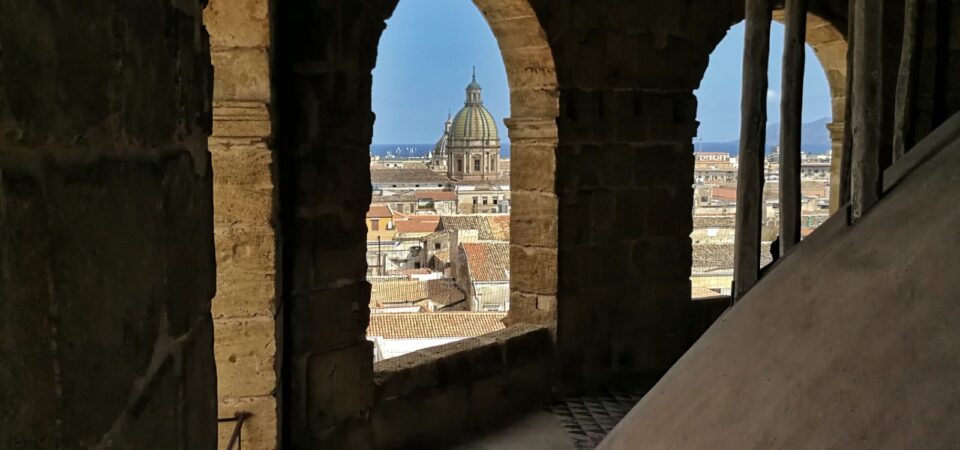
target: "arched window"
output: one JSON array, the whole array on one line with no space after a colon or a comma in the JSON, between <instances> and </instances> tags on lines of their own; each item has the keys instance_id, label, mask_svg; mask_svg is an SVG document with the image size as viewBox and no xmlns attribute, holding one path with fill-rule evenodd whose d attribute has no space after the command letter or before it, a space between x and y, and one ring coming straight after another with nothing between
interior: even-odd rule
<instances>
[{"instance_id":1,"label":"arched window","mask_svg":"<svg viewBox=\"0 0 960 450\"><path fill-rule=\"evenodd\" d=\"M695 173L692 246L691 296L696 299L730 295L733 273L740 115L730 113L740 105L744 28L742 23L733 27L713 53L697 94L698 104L699 135L694 142L694 169ZM828 217L832 190L829 174L831 162L839 145L835 122L843 120L844 78L833 72L834 66L842 66L846 61L832 61L829 56L819 57L817 46L845 46L844 42L821 42L810 38L804 84L804 114L802 176L802 235L808 234ZM781 67L784 33L784 26L774 22L771 31L771 47L768 101L767 153L764 166L765 174L761 265L768 264L773 258L771 248L779 232L779 126ZM814 29L830 25L812 16L807 26ZM830 52L822 51L824 55L845 54L834 49Z\"/></svg>"}]
</instances>

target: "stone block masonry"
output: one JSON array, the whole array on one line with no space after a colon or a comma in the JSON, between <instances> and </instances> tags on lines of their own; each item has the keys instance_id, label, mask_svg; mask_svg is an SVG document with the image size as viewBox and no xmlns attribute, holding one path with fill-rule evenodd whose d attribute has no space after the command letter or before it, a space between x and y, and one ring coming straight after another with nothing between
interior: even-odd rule
<instances>
[{"instance_id":1,"label":"stone block masonry","mask_svg":"<svg viewBox=\"0 0 960 450\"><path fill-rule=\"evenodd\" d=\"M374 448L434 448L506 423L549 402L553 362L552 337L548 329L532 325L518 325L494 333L412 353L377 363L375 367L375 401L369 423Z\"/></svg>"},{"instance_id":2,"label":"stone block masonry","mask_svg":"<svg viewBox=\"0 0 960 450\"><path fill-rule=\"evenodd\" d=\"M278 248L275 158L268 144L272 129L269 108L271 97L269 61L270 33L269 1L265 0L211 0L204 12L204 19L211 36L212 58L215 67L213 115L214 119L213 135L209 141L214 173L214 226L217 253L217 295L213 301L220 417L231 417L240 411L252 414L245 424L240 444L245 448L272 450L280 446L278 399L280 393L279 350L281 341L276 318L279 308L277 290ZM222 423L220 427L221 442L226 442L233 429L233 423Z\"/></svg>"},{"instance_id":3,"label":"stone block masonry","mask_svg":"<svg viewBox=\"0 0 960 450\"><path fill-rule=\"evenodd\" d=\"M56 4L2 0L0 4L0 213L0 383L0 449L158 448L211 449L216 445L216 383L210 303L215 287L211 167L206 141L210 132L211 74L209 43L201 25L199 2L121 2L96 0Z\"/></svg>"}]
</instances>

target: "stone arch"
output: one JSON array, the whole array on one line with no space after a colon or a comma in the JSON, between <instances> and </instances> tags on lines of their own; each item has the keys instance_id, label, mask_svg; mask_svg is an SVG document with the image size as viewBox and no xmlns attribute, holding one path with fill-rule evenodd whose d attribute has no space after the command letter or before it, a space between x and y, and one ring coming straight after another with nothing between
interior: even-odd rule
<instances>
[{"instance_id":1,"label":"stone arch","mask_svg":"<svg viewBox=\"0 0 960 450\"><path fill-rule=\"evenodd\" d=\"M840 164L842 157L842 145L845 126L845 110L847 102L847 56L848 46L845 34L834 22L816 12L810 12L807 16L807 28L806 37L807 45L812 48L822 69L824 70L830 91L831 99L832 122L827 126L831 139L832 166L831 171L831 186L839 186ZM831 192L831 214L839 207L839 189L833 188ZM726 35L725 32L711 36L710 48L714 49ZM783 23L784 11L779 9L773 11L773 20ZM735 23L742 21L742 12L740 10ZM780 64L780 61L770 61L770 64ZM701 80L705 73L700 73Z\"/></svg>"},{"instance_id":2,"label":"stone arch","mask_svg":"<svg viewBox=\"0 0 960 450\"><path fill-rule=\"evenodd\" d=\"M827 19L817 10L807 13L806 44L816 57L815 61L808 57L805 70L818 70L814 65L819 65L824 72L831 100L831 122L825 125L830 136L832 158L830 204L832 213L838 206L840 166L844 129L845 112L847 96L847 45L845 37L833 22ZM709 273L695 273L691 280L695 288L700 287L707 287L715 293L722 287L724 294L732 281L732 273L722 276L711 277ZM711 55L727 34L727 30L709 35L707 42ZM723 242L732 246L734 232L731 223L712 242ZM695 225L693 237L694 244L700 241L711 242L705 235L705 225ZM729 24L743 24L743 10L735 10L730 16ZM785 18L785 10L775 9L772 15L773 20L782 24ZM772 58L769 62L771 68L782 64L782 60ZM704 297L710 295L707 291L699 290L693 297ZM729 254L727 269L732 269L733 255ZM770 105L774 108L780 108L779 101ZM702 81L706 70L698 75ZM773 240L772 236L764 236L764 240ZM693 251L698 252L696 244ZM733 210L726 210L728 214Z\"/></svg>"},{"instance_id":3,"label":"stone arch","mask_svg":"<svg viewBox=\"0 0 960 450\"><path fill-rule=\"evenodd\" d=\"M370 285L366 280L366 230L364 218L371 201L369 154L374 118L371 99L372 79L380 38L398 1L360 2L353 0L318 0L310 3L278 2L272 10L272 124L279 188L282 265L281 284L283 354L282 358L284 446L321 447L370 433L378 440L377 426L385 422L378 393L383 382L380 372L375 385L371 343L364 338L369 318ZM556 317L557 206L554 175L557 134L558 90L552 56L545 35L527 0L475 0L492 29L503 54L511 90L511 118L505 121L513 144L511 246L512 323L553 324Z\"/></svg>"},{"instance_id":4,"label":"stone arch","mask_svg":"<svg viewBox=\"0 0 960 450\"><path fill-rule=\"evenodd\" d=\"M557 319L558 205L556 190L556 150L558 142L557 119L559 112L559 87L554 59L545 31L528 0L472 0L491 28L503 58L510 89L510 117L504 120L511 142L511 306L507 320L508 324L528 323L554 327ZM391 15L399 1L394 1L387 15Z\"/></svg>"},{"instance_id":5,"label":"stone arch","mask_svg":"<svg viewBox=\"0 0 960 450\"><path fill-rule=\"evenodd\" d=\"M487 20L497 40L504 62L510 87L511 118L505 120L512 145L511 158L511 186L513 206L511 217L511 308L508 317L508 323L531 323L552 326L556 323L557 309L558 205L556 191L557 118L559 114L559 87L554 59L545 32L528 0L474 0L475 4Z\"/></svg>"},{"instance_id":6,"label":"stone arch","mask_svg":"<svg viewBox=\"0 0 960 450\"><path fill-rule=\"evenodd\" d=\"M279 423L277 410L280 392L277 365L279 348L277 275L279 267L277 248L278 234L276 219L274 153L268 144L271 134L269 107L271 101L269 53L271 43L269 6L266 0L210 0L203 12L205 25L210 35L211 60L214 66L213 93L213 131L208 141L213 171L213 212L217 292L212 304L214 324L214 353L217 366L217 394L219 417L229 418L240 412L253 414L245 423L241 446L269 450L279 447ZM221 447L230 439L235 423L223 422L218 425Z\"/></svg>"}]
</instances>

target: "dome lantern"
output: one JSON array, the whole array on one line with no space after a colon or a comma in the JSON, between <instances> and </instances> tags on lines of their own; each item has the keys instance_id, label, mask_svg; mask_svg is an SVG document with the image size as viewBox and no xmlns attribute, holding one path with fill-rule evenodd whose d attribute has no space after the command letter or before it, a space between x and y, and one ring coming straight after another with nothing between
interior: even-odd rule
<instances>
[{"instance_id":1,"label":"dome lantern","mask_svg":"<svg viewBox=\"0 0 960 450\"><path fill-rule=\"evenodd\" d=\"M471 83L467 86L466 90L467 96L466 100L465 105L469 106L472 105L483 105L482 96L482 88L478 83L476 79L476 70L474 66L473 72L472 79Z\"/></svg>"}]
</instances>

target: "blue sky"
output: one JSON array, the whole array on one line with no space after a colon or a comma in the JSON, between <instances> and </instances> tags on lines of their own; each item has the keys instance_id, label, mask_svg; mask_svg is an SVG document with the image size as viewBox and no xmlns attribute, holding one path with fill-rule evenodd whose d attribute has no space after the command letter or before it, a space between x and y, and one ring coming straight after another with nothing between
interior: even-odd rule
<instances>
[{"instance_id":1,"label":"blue sky","mask_svg":"<svg viewBox=\"0 0 960 450\"><path fill-rule=\"evenodd\" d=\"M376 69L373 74L373 105L377 118L374 131L374 144L417 144L434 142L440 135L448 110L454 114L462 107L472 68L477 66L478 80L483 87L485 104L496 118L502 137L506 136L502 120L509 116L509 89L503 62L493 34L483 17L470 0L401 0L381 39ZM737 140L739 136L743 28L741 24L734 27L713 53L704 79L697 93L699 104L700 137L708 142ZM825 75L812 51L808 46L805 85L804 121L813 121L830 115L830 95ZM771 45L769 105L769 123L779 122L779 92L783 38L783 26L774 22Z\"/></svg>"},{"instance_id":2,"label":"blue sky","mask_svg":"<svg viewBox=\"0 0 960 450\"><path fill-rule=\"evenodd\" d=\"M449 111L455 114L463 107L466 87L470 82L472 66L476 66L478 81L483 88L484 104L496 118L501 137L506 137L503 119L509 117L509 90L504 64L491 29L479 11L470 0L401 0L381 39L376 67L373 73L373 108L376 115L373 143L378 144L414 144L435 142L443 132L443 125Z\"/></svg>"},{"instance_id":3,"label":"blue sky","mask_svg":"<svg viewBox=\"0 0 960 450\"><path fill-rule=\"evenodd\" d=\"M744 26L742 22L732 28L710 56L710 63L697 94L698 102L699 137L708 142L739 140L741 83L744 34ZM804 85L804 122L810 122L826 117L831 117L831 102L828 83L824 71L809 45L806 52L806 67ZM784 27L775 21L772 25L768 99L768 123L778 123L780 116L780 89Z\"/></svg>"}]
</instances>

